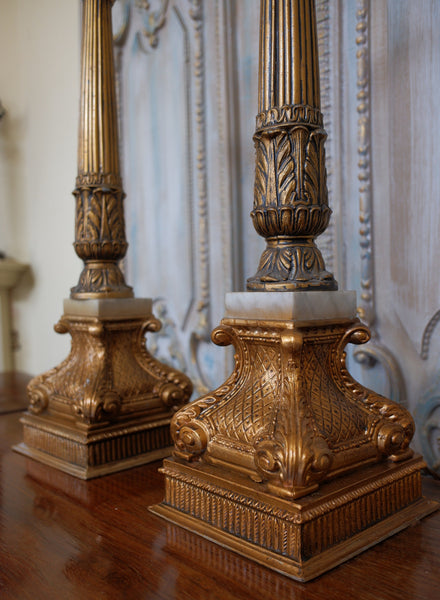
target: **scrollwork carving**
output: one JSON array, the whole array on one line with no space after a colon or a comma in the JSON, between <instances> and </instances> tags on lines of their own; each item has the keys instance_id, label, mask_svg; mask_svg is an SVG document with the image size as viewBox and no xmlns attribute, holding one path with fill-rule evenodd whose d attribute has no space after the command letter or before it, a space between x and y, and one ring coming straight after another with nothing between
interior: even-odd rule
<instances>
[{"instance_id":1,"label":"scrollwork carving","mask_svg":"<svg viewBox=\"0 0 440 600\"><path fill-rule=\"evenodd\" d=\"M29 404L28 409L32 414L40 414L45 411L48 406L49 402L50 393L51 393L50 387L46 386L43 384L38 384L34 379L33 385L28 387L27 394L29 400Z\"/></svg>"},{"instance_id":2,"label":"scrollwork carving","mask_svg":"<svg viewBox=\"0 0 440 600\"><path fill-rule=\"evenodd\" d=\"M60 334L69 332L72 337L72 349L66 360L54 369L31 381L28 388L30 402L29 411L38 415L50 405L52 411L68 419L74 417L76 421L89 425L117 422L122 410L139 415L148 412L152 398L159 400L163 407L163 412L170 417L181 406L189 400L192 392L192 384L186 375L158 361L146 350L145 333L160 330L160 321L151 315L148 319L106 320L95 318L75 318L65 315L55 327Z\"/></svg>"},{"instance_id":3,"label":"scrollwork carving","mask_svg":"<svg viewBox=\"0 0 440 600\"><path fill-rule=\"evenodd\" d=\"M214 343L224 346L232 343L237 344L236 363L234 371L226 382L212 393L194 401L176 413L171 422L171 434L175 444L174 454L189 461L196 459L206 450L210 436L210 428L208 423L200 421L199 417L208 409L223 401L224 396L232 389L244 367L244 364L241 345L232 328L219 326L212 333L212 339Z\"/></svg>"},{"instance_id":4,"label":"scrollwork carving","mask_svg":"<svg viewBox=\"0 0 440 600\"><path fill-rule=\"evenodd\" d=\"M218 461L247 474L256 481L262 481L274 494L287 498L295 498L311 492L334 471L339 472L349 469L349 465L381 460L385 456L397 461L408 457L412 452L407 448L414 432L414 424L410 414L401 406L367 389L351 377L345 365L345 347L347 343L366 344L371 332L357 320L318 326L293 326L291 321L256 321L223 319L221 327L213 331L213 341L222 345L233 343L236 350L234 372L223 386L178 411L171 422L176 456L187 460Z\"/></svg>"},{"instance_id":5,"label":"scrollwork carving","mask_svg":"<svg viewBox=\"0 0 440 600\"><path fill-rule=\"evenodd\" d=\"M413 452L409 450L409 444L414 435L415 429L414 421L410 413L400 404L390 399L390 400L364 387L353 379L346 368L344 347L348 343L362 344L368 342L371 334L365 325L355 325L347 331L341 341L338 352L340 356L341 366L341 373L344 384L366 408L381 419L370 424L370 435L376 439L378 448L380 452L397 460L405 458Z\"/></svg>"},{"instance_id":6,"label":"scrollwork carving","mask_svg":"<svg viewBox=\"0 0 440 600\"><path fill-rule=\"evenodd\" d=\"M160 0L160 4L158 10L151 10L151 2L144 0L136 0L136 6L141 10L146 12L146 20L147 26L143 28L141 34L148 42L150 48L153 49L157 48L159 43L159 31L165 27L168 8L169 4L169 0Z\"/></svg>"},{"instance_id":7,"label":"scrollwork carving","mask_svg":"<svg viewBox=\"0 0 440 600\"><path fill-rule=\"evenodd\" d=\"M302 367L301 361L302 341L298 335L281 337L282 364L280 402L275 404L270 426L267 432L255 441L255 463L257 468L269 482L268 487L278 495L289 498L303 495L315 489L317 481L322 480L329 470L333 461L333 455L327 443L317 431L308 398L302 389L300 371Z\"/></svg>"},{"instance_id":8,"label":"scrollwork carving","mask_svg":"<svg viewBox=\"0 0 440 600\"><path fill-rule=\"evenodd\" d=\"M82 421L88 425L116 419L121 409L122 401L117 392L103 388L98 391L92 388L86 389L82 395L72 406L73 414Z\"/></svg>"},{"instance_id":9,"label":"scrollwork carving","mask_svg":"<svg viewBox=\"0 0 440 600\"><path fill-rule=\"evenodd\" d=\"M356 16L357 74L357 81L358 142L359 218L360 226L361 272L361 286L360 301L358 311L360 317L372 331L372 342L364 348L355 350L352 355L356 361L366 368L373 368L378 362L385 370L390 386L390 395L392 400L406 406L406 393L405 384L398 361L391 351L380 342L379 334L375 327L376 323L374 265L372 219L373 203L371 189L371 146L370 71L370 0L358 0Z\"/></svg>"},{"instance_id":10,"label":"scrollwork carving","mask_svg":"<svg viewBox=\"0 0 440 600\"><path fill-rule=\"evenodd\" d=\"M281 374L280 401L275 403L269 429L255 444L256 454L256 466L265 477L269 479L269 487L279 495L292 498L306 493L314 488L314 482L324 477L332 462L332 454L324 440L317 432L307 394L303 391L300 371L302 367L302 355L304 348L304 340L302 334L281 335Z\"/></svg>"}]
</instances>

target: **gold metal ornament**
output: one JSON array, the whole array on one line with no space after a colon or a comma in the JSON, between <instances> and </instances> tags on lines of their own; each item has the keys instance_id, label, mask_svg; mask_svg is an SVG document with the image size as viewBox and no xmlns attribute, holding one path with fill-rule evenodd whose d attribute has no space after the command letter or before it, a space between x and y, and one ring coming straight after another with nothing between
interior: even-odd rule
<instances>
[{"instance_id":1,"label":"gold metal ornament","mask_svg":"<svg viewBox=\"0 0 440 600\"><path fill-rule=\"evenodd\" d=\"M294 579L308 581L432 512L438 506L421 495L422 457L414 455L409 446L414 433L414 421L406 408L365 388L351 377L344 362L347 343L362 344L370 339L369 329L357 319L355 292L336 291L337 284L327 270L313 239L326 228L330 214L326 194L322 120L320 109L314 0L261 0L260 78L259 83L260 112L257 117L255 202L252 217L257 231L268 239L256 276L248 281L248 292L226 295L226 316L211 337L216 344L235 346L235 370L222 386L179 410L172 419L173 458L164 461L165 500L150 510L164 518Z\"/></svg>"},{"instance_id":2,"label":"gold metal ornament","mask_svg":"<svg viewBox=\"0 0 440 600\"><path fill-rule=\"evenodd\" d=\"M267 246L262 255L256 275L248 280L246 289L274 291L313 289L337 290L337 284L332 275L325 270L324 260L314 241L327 227L331 213L328 205L324 143L327 137L320 108L320 92L315 9L313 3L299 4L298 11L292 10L291 2L275 2L264 0L261 7L259 90L259 111L254 138L256 154L254 205L251 215L256 231L266 239Z\"/></svg>"},{"instance_id":3,"label":"gold metal ornament","mask_svg":"<svg viewBox=\"0 0 440 600\"><path fill-rule=\"evenodd\" d=\"M83 22L81 100L78 154L78 175L74 193L76 200L76 231L74 248L85 264L77 285L71 291L71 297L64 302L64 313L54 330L60 334L69 333L72 338L71 352L65 361L55 368L33 379L28 385L29 409L21 419L24 429L24 441L13 449L23 454L83 479L96 477L162 458L171 452L170 421L176 410L188 401L192 392L192 384L186 375L156 360L146 349L144 336L148 332L158 331L162 324L152 315L152 300L133 298L133 289L126 284L118 263L127 251L123 209L123 192L119 166L118 137L111 15L112 0L83 0Z\"/></svg>"},{"instance_id":4,"label":"gold metal ornament","mask_svg":"<svg viewBox=\"0 0 440 600\"><path fill-rule=\"evenodd\" d=\"M128 245L126 241L123 205L124 194L120 174L118 139L118 128L111 17L112 0L106 0L102 3L83 0L83 34L81 62L82 66L79 142L78 147L78 173L74 195L76 199L75 238L74 248L77 254L85 263L77 285L71 291L71 299L133 297L132 287L127 286L118 263L125 256Z\"/></svg>"},{"instance_id":5,"label":"gold metal ornament","mask_svg":"<svg viewBox=\"0 0 440 600\"><path fill-rule=\"evenodd\" d=\"M369 340L368 330L357 319L334 322L330 320L319 325L297 321L271 321L225 318L212 335L214 342L221 345L233 343L236 350L236 368L230 379L217 390L181 409L172 420L172 433L175 445L174 455L190 462L202 456L205 462L247 474L253 481L265 481L268 490L278 496L293 499L306 495L318 489L320 482L350 470L359 464L376 463L388 455L397 462L414 454L408 447L414 432L414 422L409 413L398 405L363 387L352 379L345 366L345 346L348 342L363 343Z\"/></svg>"}]
</instances>

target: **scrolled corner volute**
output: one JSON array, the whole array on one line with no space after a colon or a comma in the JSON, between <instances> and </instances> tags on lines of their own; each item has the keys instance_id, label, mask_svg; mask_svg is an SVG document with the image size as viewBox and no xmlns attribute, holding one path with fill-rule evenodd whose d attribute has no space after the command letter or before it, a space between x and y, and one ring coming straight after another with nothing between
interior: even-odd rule
<instances>
[{"instance_id":1,"label":"scrolled corner volute","mask_svg":"<svg viewBox=\"0 0 440 600\"><path fill-rule=\"evenodd\" d=\"M61 318L54 326L54 331L59 334L64 334L69 333L71 329L69 323L66 319Z\"/></svg>"},{"instance_id":2,"label":"scrolled corner volute","mask_svg":"<svg viewBox=\"0 0 440 600\"><path fill-rule=\"evenodd\" d=\"M232 328L224 325L220 325L213 330L211 334L211 338L214 343L219 346L227 346L233 344L237 340L237 336Z\"/></svg>"},{"instance_id":3,"label":"scrolled corner volute","mask_svg":"<svg viewBox=\"0 0 440 600\"><path fill-rule=\"evenodd\" d=\"M154 389L153 393L158 396L165 406L176 411L184 404L189 401L193 388L191 381L184 374L174 371L170 371L167 376L166 381L162 383L156 388Z\"/></svg>"},{"instance_id":4,"label":"scrolled corner volute","mask_svg":"<svg viewBox=\"0 0 440 600\"><path fill-rule=\"evenodd\" d=\"M255 453L254 458L256 468L272 492L281 497L290 499L302 496L317 488L317 484L325 478L333 463L333 454L325 440L319 435L308 435L303 438L301 447L297 447L293 438L288 439L276 433L274 437L268 435L257 438L254 444Z\"/></svg>"},{"instance_id":5,"label":"scrolled corner volute","mask_svg":"<svg viewBox=\"0 0 440 600\"><path fill-rule=\"evenodd\" d=\"M49 400L51 395L51 389L40 380L40 378L36 378L38 379L30 382L27 388L27 396L29 401L28 410L31 414L38 415L46 410L49 404Z\"/></svg>"},{"instance_id":6,"label":"scrolled corner volute","mask_svg":"<svg viewBox=\"0 0 440 600\"><path fill-rule=\"evenodd\" d=\"M201 408L194 403L182 409L175 414L171 421L170 429L172 438L174 442L174 448L173 455L189 462L196 460L203 454L207 447L209 439L209 432L205 425L197 419L201 411Z\"/></svg>"},{"instance_id":7,"label":"scrolled corner volute","mask_svg":"<svg viewBox=\"0 0 440 600\"><path fill-rule=\"evenodd\" d=\"M97 390L90 387L83 390L82 396L72 403L72 411L75 417L81 421L89 425L113 420L117 418L120 412L122 404L122 400L119 394L112 390Z\"/></svg>"},{"instance_id":8,"label":"scrolled corner volute","mask_svg":"<svg viewBox=\"0 0 440 600\"><path fill-rule=\"evenodd\" d=\"M379 453L395 461L403 460L413 455L413 451L408 447L415 433L415 423L409 411L399 404L368 389L351 377L345 364L346 354L344 349L347 343L360 344L367 343L371 337L370 329L365 325L358 323L349 328L341 340L338 351L340 356L341 374L344 385L365 408L376 417L372 422L370 430L367 434L376 446Z\"/></svg>"},{"instance_id":9,"label":"scrolled corner volute","mask_svg":"<svg viewBox=\"0 0 440 600\"><path fill-rule=\"evenodd\" d=\"M102 410L106 418L108 417L112 418L116 418L119 414L121 409L122 403L122 399L118 393L114 391L110 390L104 393L102 399Z\"/></svg>"},{"instance_id":10,"label":"scrolled corner volute","mask_svg":"<svg viewBox=\"0 0 440 600\"><path fill-rule=\"evenodd\" d=\"M161 321L152 315L144 321L140 329L139 334L139 340L138 338L139 343L143 345L145 336L149 332L156 333L160 331L162 327Z\"/></svg>"},{"instance_id":11,"label":"scrolled corner volute","mask_svg":"<svg viewBox=\"0 0 440 600\"><path fill-rule=\"evenodd\" d=\"M272 478L279 475L282 469L283 457L283 447L268 436L258 436L254 443L254 448L255 452L254 457L255 466L257 470L265 479Z\"/></svg>"},{"instance_id":12,"label":"scrolled corner volute","mask_svg":"<svg viewBox=\"0 0 440 600\"><path fill-rule=\"evenodd\" d=\"M406 409L394 402L373 392L368 391L364 399L364 403L370 410L378 415L380 419L374 429L372 436L380 453L386 456L396 462L406 459L413 455L413 451L408 447L415 433L415 423L410 413Z\"/></svg>"}]
</instances>

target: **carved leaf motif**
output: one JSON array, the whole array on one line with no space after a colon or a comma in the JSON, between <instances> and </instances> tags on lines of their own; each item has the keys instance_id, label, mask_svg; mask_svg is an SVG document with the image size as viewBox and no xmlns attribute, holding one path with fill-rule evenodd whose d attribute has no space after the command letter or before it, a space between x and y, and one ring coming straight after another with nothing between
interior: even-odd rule
<instances>
[{"instance_id":1,"label":"carved leaf motif","mask_svg":"<svg viewBox=\"0 0 440 600\"><path fill-rule=\"evenodd\" d=\"M257 276L260 276L262 281L274 281L287 280L292 268L292 252L290 248L285 249L266 249L263 253L260 260L259 269Z\"/></svg>"},{"instance_id":2,"label":"carved leaf motif","mask_svg":"<svg viewBox=\"0 0 440 600\"><path fill-rule=\"evenodd\" d=\"M111 196L108 201L107 216L112 239L125 241L125 227L121 193L119 192Z\"/></svg>"},{"instance_id":3,"label":"carved leaf motif","mask_svg":"<svg viewBox=\"0 0 440 600\"><path fill-rule=\"evenodd\" d=\"M81 193L75 193L76 199L76 240L80 240L84 235L84 210L83 201Z\"/></svg>"},{"instance_id":4,"label":"carved leaf motif","mask_svg":"<svg viewBox=\"0 0 440 600\"><path fill-rule=\"evenodd\" d=\"M95 269L97 270L89 270L88 272L90 279L90 286L94 289L99 289L103 286L104 280L104 275L103 271L99 270Z\"/></svg>"},{"instance_id":5,"label":"carved leaf motif","mask_svg":"<svg viewBox=\"0 0 440 600\"><path fill-rule=\"evenodd\" d=\"M106 271L107 277L107 281L108 285L115 287L116 287L122 284L121 283L120 271L116 269L109 269Z\"/></svg>"},{"instance_id":6,"label":"carved leaf motif","mask_svg":"<svg viewBox=\"0 0 440 600\"><path fill-rule=\"evenodd\" d=\"M323 145L326 135L321 129L316 132L312 132L308 141L306 151L306 156L304 166L304 191L306 199L312 204L320 204L320 193L325 194L325 191L320 187L326 183L323 176L325 170Z\"/></svg>"},{"instance_id":7,"label":"carved leaf motif","mask_svg":"<svg viewBox=\"0 0 440 600\"><path fill-rule=\"evenodd\" d=\"M296 183L294 176L294 166L291 154L291 143L288 135L282 134L271 139L269 146L269 167L267 179L266 202L267 204L279 206L284 204L288 204L295 189Z\"/></svg>"},{"instance_id":8,"label":"carved leaf motif","mask_svg":"<svg viewBox=\"0 0 440 600\"><path fill-rule=\"evenodd\" d=\"M90 240L99 240L100 236L101 214L101 204L100 200L95 193L91 193L89 197L89 205L87 213L87 219L86 226L85 230L86 238Z\"/></svg>"},{"instance_id":9,"label":"carved leaf motif","mask_svg":"<svg viewBox=\"0 0 440 600\"><path fill-rule=\"evenodd\" d=\"M263 139L256 142L256 163L255 174L254 197L254 209L262 206L266 206L266 200L268 172L269 166L267 149Z\"/></svg>"},{"instance_id":10,"label":"carved leaf motif","mask_svg":"<svg viewBox=\"0 0 440 600\"><path fill-rule=\"evenodd\" d=\"M289 135L277 136L276 160L277 188L277 193L278 205L282 205L291 204L294 200L294 196L296 188L295 169L295 163L292 154L291 141Z\"/></svg>"}]
</instances>

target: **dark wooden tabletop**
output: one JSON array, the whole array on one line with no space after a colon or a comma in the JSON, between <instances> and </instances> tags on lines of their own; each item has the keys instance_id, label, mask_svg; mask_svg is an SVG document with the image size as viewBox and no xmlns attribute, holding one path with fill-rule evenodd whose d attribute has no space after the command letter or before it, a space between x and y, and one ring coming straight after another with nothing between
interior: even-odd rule
<instances>
[{"instance_id":1,"label":"dark wooden tabletop","mask_svg":"<svg viewBox=\"0 0 440 600\"><path fill-rule=\"evenodd\" d=\"M163 481L156 463L87 482L82 481L14 453L11 446L21 440L20 412L0 412L0 598L18 600L118 599L239 600L318 600L434 600L440 597L440 511L311 582L302 584L284 577L160 519L148 511L148 506L162 501ZM425 495L440 500L440 483L427 476L424 482ZM16 393L10 385L9 395Z\"/></svg>"}]
</instances>

